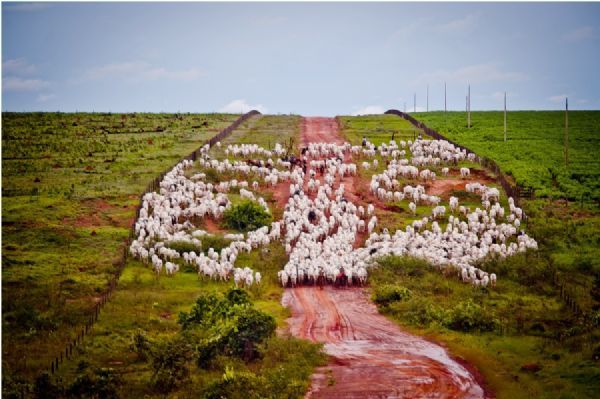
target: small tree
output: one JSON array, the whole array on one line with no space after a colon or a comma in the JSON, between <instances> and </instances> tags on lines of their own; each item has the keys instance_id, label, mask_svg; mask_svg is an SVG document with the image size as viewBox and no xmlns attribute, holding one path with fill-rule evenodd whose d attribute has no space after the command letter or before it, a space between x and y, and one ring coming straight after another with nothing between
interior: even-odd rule
<instances>
[{"instance_id":1,"label":"small tree","mask_svg":"<svg viewBox=\"0 0 600 399\"><path fill-rule=\"evenodd\" d=\"M276 323L274 317L268 314L252 308L241 308L236 313L237 323L224 338L228 351L234 355L242 358L247 361L254 360L258 355L257 345L267 338L274 334L276 327Z\"/></svg>"}]
</instances>

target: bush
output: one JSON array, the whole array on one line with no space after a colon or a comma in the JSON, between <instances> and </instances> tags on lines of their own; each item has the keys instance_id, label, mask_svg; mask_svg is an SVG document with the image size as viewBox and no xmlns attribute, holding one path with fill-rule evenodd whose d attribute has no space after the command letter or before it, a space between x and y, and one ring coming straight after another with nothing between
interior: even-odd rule
<instances>
[{"instance_id":1,"label":"bush","mask_svg":"<svg viewBox=\"0 0 600 399\"><path fill-rule=\"evenodd\" d=\"M119 399L118 390L123 384L123 379L111 369L102 368L92 371L86 371L85 373L78 375L74 381L67 390L68 397L108 399Z\"/></svg>"},{"instance_id":2,"label":"bush","mask_svg":"<svg viewBox=\"0 0 600 399\"><path fill-rule=\"evenodd\" d=\"M404 287L398 285L386 284L381 286L377 287L373 295L373 300L378 304L383 306L387 306L391 302L406 300L412 296L411 291Z\"/></svg>"},{"instance_id":3,"label":"bush","mask_svg":"<svg viewBox=\"0 0 600 399\"><path fill-rule=\"evenodd\" d=\"M168 393L175 389L183 383L189 378L189 373L188 362L191 358L192 349L185 339L181 337L177 337L165 343L159 344L152 354L152 367L153 371L152 378L152 384L157 391L163 393Z\"/></svg>"},{"instance_id":4,"label":"bush","mask_svg":"<svg viewBox=\"0 0 600 399\"><path fill-rule=\"evenodd\" d=\"M226 227L240 231L247 231L254 230L271 223L271 215L262 207L256 202L249 200L245 200L238 205L233 206L226 210L223 216Z\"/></svg>"},{"instance_id":5,"label":"bush","mask_svg":"<svg viewBox=\"0 0 600 399\"><path fill-rule=\"evenodd\" d=\"M201 341L196 347L196 358L198 367L205 369L209 369L213 367L215 357L222 351L222 340L218 339L207 339Z\"/></svg>"},{"instance_id":6,"label":"bush","mask_svg":"<svg viewBox=\"0 0 600 399\"><path fill-rule=\"evenodd\" d=\"M130 343L129 347L131 351L136 353L138 357L138 360L146 360L150 354L151 346L145 331L139 329L134 333L132 334Z\"/></svg>"},{"instance_id":7,"label":"bush","mask_svg":"<svg viewBox=\"0 0 600 399\"><path fill-rule=\"evenodd\" d=\"M268 314L252 308L240 308L236 313L237 322L235 323L235 327L231 329L224 339L228 352L247 361L255 359L259 354L257 347L261 342L275 333L276 327L276 323L274 317Z\"/></svg>"},{"instance_id":8,"label":"bush","mask_svg":"<svg viewBox=\"0 0 600 399\"><path fill-rule=\"evenodd\" d=\"M178 322L184 330L193 325L201 325L206 322L210 322L213 318L213 312L218 307L220 300L215 293L201 295L196 301L189 313L181 312L179 314Z\"/></svg>"},{"instance_id":9,"label":"bush","mask_svg":"<svg viewBox=\"0 0 600 399\"><path fill-rule=\"evenodd\" d=\"M467 332L474 331L493 331L499 324L492 313L488 310L475 303L471 299L460 303L451 310L449 314L449 318L447 322L447 327L454 330Z\"/></svg>"},{"instance_id":10,"label":"bush","mask_svg":"<svg viewBox=\"0 0 600 399\"><path fill-rule=\"evenodd\" d=\"M442 308L432 303L428 299L417 296L405 302L395 302L389 305L389 311L397 314L401 314L411 323L418 326L428 326L432 323L436 323L441 325L445 325L446 315L446 311Z\"/></svg>"},{"instance_id":11,"label":"bush","mask_svg":"<svg viewBox=\"0 0 600 399\"><path fill-rule=\"evenodd\" d=\"M266 382L264 378L249 372L235 372L233 369L227 368L221 380L216 381L210 384L205 390L202 397L204 399L261 399L265 397L267 392Z\"/></svg>"}]
</instances>

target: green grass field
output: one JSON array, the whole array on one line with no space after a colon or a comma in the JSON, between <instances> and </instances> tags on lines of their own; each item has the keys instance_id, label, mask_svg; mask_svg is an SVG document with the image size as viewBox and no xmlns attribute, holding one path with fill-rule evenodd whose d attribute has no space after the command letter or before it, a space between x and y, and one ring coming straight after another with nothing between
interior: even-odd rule
<instances>
[{"instance_id":1,"label":"green grass field","mask_svg":"<svg viewBox=\"0 0 600 399\"><path fill-rule=\"evenodd\" d=\"M14 372L31 377L50 364L50 360L73 334L73 328L87 318L96 298L105 290L120 255L122 246L134 217L139 195L154 177L235 120L237 115L105 114L3 113L2 203L2 229L3 362L5 373Z\"/></svg>"},{"instance_id":2,"label":"green grass field","mask_svg":"<svg viewBox=\"0 0 600 399\"><path fill-rule=\"evenodd\" d=\"M465 112L432 112L411 114L416 118L446 137L467 147L479 155L495 160L504 172L513 176L518 183L526 187L533 187L537 197L566 198L577 201L598 202L600 198L600 161L597 156L600 146L600 111L569 111L569 166L565 165L564 152L565 112L551 111L510 111L507 117L507 143L503 139L503 113L494 111L471 113L472 128L466 129L467 118Z\"/></svg>"}]
</instances>

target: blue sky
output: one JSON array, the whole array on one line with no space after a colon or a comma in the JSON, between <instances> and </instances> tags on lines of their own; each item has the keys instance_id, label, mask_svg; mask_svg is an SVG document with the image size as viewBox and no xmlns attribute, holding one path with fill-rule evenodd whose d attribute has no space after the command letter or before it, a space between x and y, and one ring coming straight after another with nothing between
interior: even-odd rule
<instances>
[{"instance_id":1,"label":"blue sky","mask_svg":"<svg viewBox=\"0 0 600 399\"><path fill-rule=\"evenodd\" d=\"M600 3L174 3L6 3L2 4L2 110L183 112L244 111L252 107L268 113L297 113L305 115L328 115L376 112L392 108L413 110L413 94L417 93L417 109L426 108L426 90L429 83L429 109L443 109L443 84L447 81L449 109L464 110L467 83L471 83L472 109L501 109L503 92L507 90L509 109L560 109L568 95L571 109L600 109Z\"/></svg>"}]
</instances>

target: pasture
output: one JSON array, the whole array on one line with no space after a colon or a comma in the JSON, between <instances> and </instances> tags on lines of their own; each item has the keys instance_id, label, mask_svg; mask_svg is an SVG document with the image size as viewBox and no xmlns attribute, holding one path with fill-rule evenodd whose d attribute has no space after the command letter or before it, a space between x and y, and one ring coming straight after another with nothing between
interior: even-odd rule
<instances>
[{"instance_id":1,"label":"pasture","mask_svg":"<svg viewBox=\"0 0 600 399\"><path fill-rule=\"evenodd\" d=\"M2 204L2 241L3 359L5 374L13 372L31 377L49 365L50 361L88 315L97 297L104 292L114 271L132 222L140 193L154 177L235 120L236 115L200 114L123 114L3 113Z\"/></svg>"},{"instance_id":2,"label":"pasture","mask_svg":"<svg viewBox=\"0 0 600 399\"><path fill-rule=\"evenodd\" d=\"M507 143L503 137L503 112L491 111L471 113L471 129L466 128L467 119L465 112L439 112L413 113L413 116L449 139L464 145L481 156L495 160L504 172L513 176L517 183L525 187L533 188L537 197L560 199L598 204L600 200L600 161L596 155L600 146L600 111L569 111L569 166L565 166L564 153L565 113L558 111L509 111L507 117Z\"/></svg>"},{"instance_id":3,"label":"pasture","mask_svg":"<svg viewBox=\"0 0 600 399\"><path fill-rule=\"evenodd\" d=\"M232 321L220 320L187 331L182 321L200 313L195 299L229 294L233 281L219 282L198 273L194 265L178 260L179 273L158 276L149 265L130 257L116 291L83 344L75 349L73 358L61 367L54 383L38 378L35 385L28 385L23 377L35 378L67 340L71 326L77 325L107 284L132 221L134 209L147 182L236 118L228 115L105 115L109 122L99 122L101 115L6 114L11 134L2 140L22 140L23 146L8 142L15 156L6 158L3 228L3 278L3 298L10 306L3 314L5 355L4 393L9 395L24 389L33 394L42 387L48 393L67 389L70 395L83 392L82 383L111 385L122 397L138 397L240 395L239 387L247 389L243 397L301 397L307 389L311 372L325 361L319 345L289 337L286 332L289 310L281 305L283 291L278 273L290 261L282 242L274 241L263 248L240 254L234 266L249 267L263 276L261 283L247 287L251 311L270 316L282 334L260 341L260 357L251 359L226 353L213 353L212 341L231 331ZM408 330L442 343L481 371L487 384L499 398L530 397L589 397L598 391L597 298L592 294L597 283L591 272L597 271L598 213L586 206L562 206L548 198L523 203L530 220L522 227L539 242L539 251L528 251L503 259L489 255L474 265L500 278L497 287L464 284L454 268L442 272L427 261L393 256L376 259L378 266L369 270L369 289L381 312ZM373 194L368 181L389 169L389 156L379 150L369 154L356 150L351 160L358 165L356 176L346 181L353 202L377 205L374 212L378 222L375 233L407 229L434 213L436 204L422 202L412 210L408 201ZM247 120L205 155L214 162L267 162L267 156L232 154L229 145L256 144L271 150L278 142L287 154L299 155L301 117L258 115ZM480 181L490 189L499 188L493 174L465 158L444 171L444 163L425 166L437 178L398 177L402 186L422 184L427 193L437 195L444 205L454 196L467 208L482 207L481 197L465 188L465 182ZM408 122L394 115L337 118L342 138L359 147L363 135L374 145L413 140L421 133ZM233 169L219 169L198 161L184 170L185 180L203 174L207 183L215 184L248 178ZM212 234L202 238L201 250L229 246L226 234L236 232L218 218L206 217L196 226ZM252 188L255 194L265 199L275 221L283 215L282 199L287 200L287 183L282 197L279 189ZM38 146L26 126L55 131L48 125L69 128L70 139L46 138L45 146ZM579 309L577 314L567 307L555 279L565 282ZM233 207L243 203L242 188L228 187L228 197ZM505 194L499 193L498 206L510 207ZM446 231L449 222L443 217L438 226ZM459 168L469 168L471 176L461 176ZM37 167L25 154L37 154ZM179 253L192 248L180 242ZM11 182L23 178L21 186Z\"/></svg>"}]
</instances>

